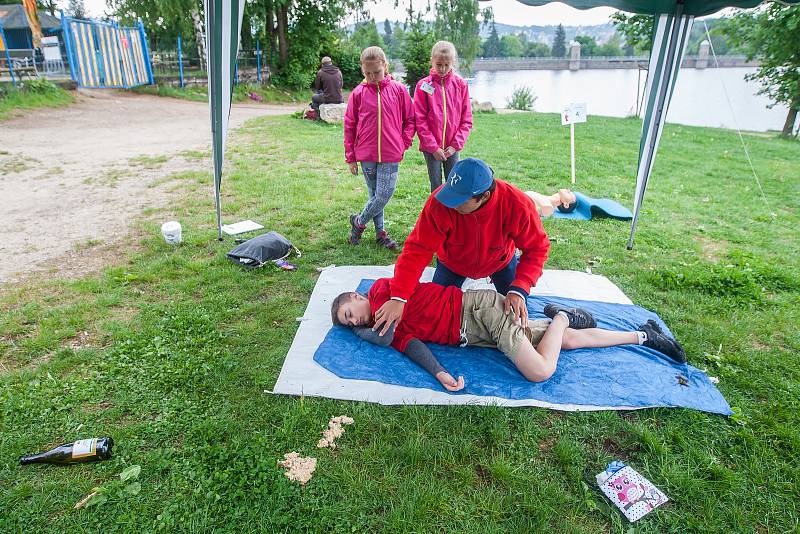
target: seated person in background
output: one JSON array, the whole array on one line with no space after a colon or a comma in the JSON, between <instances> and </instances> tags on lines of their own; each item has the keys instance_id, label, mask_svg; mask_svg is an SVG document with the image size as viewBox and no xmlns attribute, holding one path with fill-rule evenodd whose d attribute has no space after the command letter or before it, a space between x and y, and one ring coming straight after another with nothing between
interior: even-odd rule
<instances>
[{"instance_id":1,"label":"seated person in background","mask_svg":"<svg viewBox=\"0 0 800 534\"><path fill-rule=\"evenodd\" d=\"M316 92L312 97L311 107L319 113L319 106L322 104L340 104L344 102L342 93L343 79L340 69L333 64L331 58L326 56L321 59L321 67L316 76L314 83L314 88Z\"/></svg>"},{"instance_id":2,"label":"seated person in background","mask_svg":"<svg viewBox=\"0 0 800 534\"><path fill-rule=\"evenodd\" d=\"M474 346L496 348L508 357L527 380L538 383L549 379L555 370L561 349L605 347L627 344L640 344L655 350L680 363L686 362L685 353L678 342L664 333L655 321L650 320L635 331L623 332L596 328L596 321L587 311L577 308L567 308L552 304L545 305L544 314L551 319L531 321L525 328L515 318L515 313L505 313L504 296L492 290L463 290L454 286L445 287L434 283L419 283L408 300L403 321L382 335L373 330L380 308L390 297L389 278L381 278L374 283L366 297L355 292L342 293L333 300L331 310L333 324L352 327L359 337L375 344L394 347L430 373L449 391L458 391L464 388L464 377L455 379L441 365L423 342L431 342L446 345Z\"/></svg>"},{"instance_id":3,"label":"seated person in background","mask_svg":"<svg viewBox=\"0 0 800 534\"><path fill-rule=\"evenodd\" d=\"M560 189L557 193L547 196L534 191L526 191L525 194L533 201L537 211L541 218L549 217L554 213L555 209L561 206L566 209L576 202L576 198L570 189Z\"/></svg>"}]
</instances>

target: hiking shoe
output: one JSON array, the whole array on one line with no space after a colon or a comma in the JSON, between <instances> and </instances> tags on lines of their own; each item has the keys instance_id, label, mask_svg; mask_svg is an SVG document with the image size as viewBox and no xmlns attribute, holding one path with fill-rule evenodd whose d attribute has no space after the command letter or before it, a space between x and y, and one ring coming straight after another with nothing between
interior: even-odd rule
<instances>
[{"instance_id":1,"label":"hiking shoe","mask_svg":"<svg viewBox=\"0 0 800 534\"><path fill-rule=\"evenodd\" d=\"M376 233L376 242L381 245L388 249L392 250L397 249L398 245L388 234L385 230L381 230Z\"/></svg>"},{"instance_id":2,"label":"hiking shoe","mask_svg":"<svg viewBox=\"0 0 800 534\"><path fill-rule=\"evenodd\" d=\"M359 224L358 221L358 214L351 214L350 219L351 230L348 238L348 242L352 245L356 245L360 244L362 235L367 225Z\"/></svg>"},{"instance_id":3,"label":"hiking shoe","mask_svg":"<svg viewBox=\"0 0 800 534\"><path fill-rule=\"evenodd\" d=\"M642 344L667 356L673 360L681 364L686 363L687 359L683 348L675 339L665 334L657 322L651 319L637 328L647 334L647 340Z\"/></svg>"},{"instance_id":4,"label":"hiking shoe","mask_svg":"<svg viewBox=\"0 0 800 534\"><path fill-rule=\"evenodd\" d=\"M578 329L595 328L597 325L596 321L588 311L578 308L567 308L551 303L544 306L544 314L552 320L558 312L563 312L569 317L569 328Z\"/></svg>"}]
</instances>

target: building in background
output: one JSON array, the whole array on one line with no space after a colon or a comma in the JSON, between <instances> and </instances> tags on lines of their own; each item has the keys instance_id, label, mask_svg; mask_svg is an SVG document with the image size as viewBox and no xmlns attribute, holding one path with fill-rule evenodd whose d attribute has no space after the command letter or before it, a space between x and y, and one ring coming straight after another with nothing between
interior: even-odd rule
<instances>
[{"instance_id":1,"label":"building in background","mask_svg":"<svg viewBox=\"0 0 800 534\"><path fill-rule=\"evenodd\" d=\"M16 49L34 49L33 38L23 5L19 4L11 5L0 5L0 24L2 24L6 41L5 45L9 50ZM52 16L44 10L38 10L38 14L43 36L59 36L59 41L64 42L61 37L62 27L60 19Z\"/></svg>"}]
</instances>

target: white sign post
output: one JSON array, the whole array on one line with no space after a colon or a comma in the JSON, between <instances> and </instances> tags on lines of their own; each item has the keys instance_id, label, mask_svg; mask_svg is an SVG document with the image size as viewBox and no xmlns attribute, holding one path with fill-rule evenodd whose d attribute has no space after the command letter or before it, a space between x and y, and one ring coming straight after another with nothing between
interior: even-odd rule
<instances>
[{"instance_id":1,"label":"white sign post","mask_svg":"<svg viewBox=\"0 0 800 534\"><path fill-rule=\"evenodd\" d=\"M574 125L577 123L585 123L587 119L585 103L571 103L570 105L564 108L561 115L562 126L570 125L571 156L571 183L576 184L575 161L575 152L574 129Z\"/></svg>"}]
</instances>

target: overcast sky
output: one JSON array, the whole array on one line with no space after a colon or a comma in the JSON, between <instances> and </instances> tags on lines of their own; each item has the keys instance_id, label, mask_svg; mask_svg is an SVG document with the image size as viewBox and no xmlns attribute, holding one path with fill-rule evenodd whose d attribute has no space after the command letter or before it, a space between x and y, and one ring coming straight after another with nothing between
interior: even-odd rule
<instances>
[{"instance_id":1,"label":"overcast sky","mask_svg":"<svg viewBox=\"0 0 800 534\"><path fill-rule=\"evenodd\" d=\"M616 10L609 8L597 8L589 10L578 10L559 3L554 3L539 7L532 7L524 5L514 0L492 0L487 2L480 1L481 8L492 6L496 22L515 25L556 25L560 23L567 25L592 25L607 22L609 15ZM379 2L370 2L367 7L375 20L380 22L387 18L391 20L405 20L405 8L393 9L394 0ZM91 16L97 17L102 15L106 9L106 0L84 0L87 10ZM427 0L413 0L415 8L427 6ZM408 6L408 0L401 0L401 5ZM60 5L66 6L69 1L63 0Z\"/></svg>"}]
</instances>

